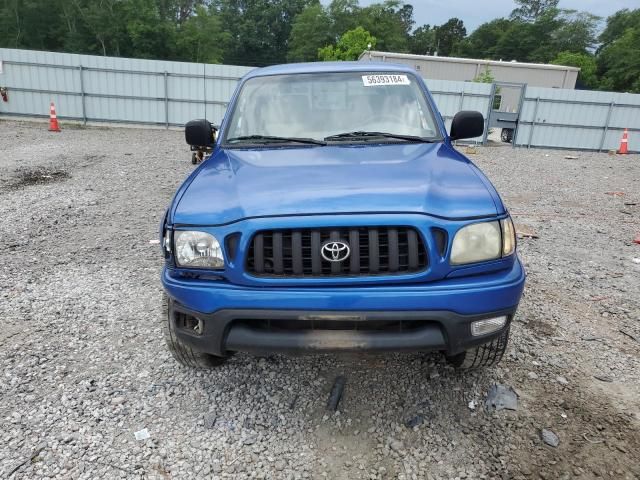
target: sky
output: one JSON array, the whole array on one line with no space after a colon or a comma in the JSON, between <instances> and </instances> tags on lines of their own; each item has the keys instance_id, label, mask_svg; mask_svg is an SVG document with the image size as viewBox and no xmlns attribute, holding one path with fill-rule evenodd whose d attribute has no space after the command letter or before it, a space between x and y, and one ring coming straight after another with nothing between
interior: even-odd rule
<instances>
[{"instance_id":1,"label":"sky","mask_svg":"<svg viewBox=\"0 0 640 480\"><path fill-rule=\"evenodd\" d=\"M507 17L516 6L512 0L448 0L444 2L440 0L405 0L405 2L414 5L414 16L417 27L424 24L439 25L446 22L449 18L456 17L462 19L469 33L483 23L499 17ZM583 10L605 18L619 10L625 8L633 9L638 7L638 0L560 0L559 8ZM360 0L360 5L365 6L374 3L380 3L381 0ZM322 0L324 4L328 4L331 0Z\"/></svg>"}]
</instances>

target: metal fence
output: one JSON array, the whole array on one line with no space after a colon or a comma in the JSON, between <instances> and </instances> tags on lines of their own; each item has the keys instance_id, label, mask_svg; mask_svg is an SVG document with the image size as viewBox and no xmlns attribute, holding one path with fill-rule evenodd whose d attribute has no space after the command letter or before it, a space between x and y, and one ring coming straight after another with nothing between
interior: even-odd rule
<instances>
[{"instance_id":1,"label":"metal fence","mask_svg":"<svg viewBox=\"0 0 640 480\"><path fill-rule=\"evenodd\" d=\"M117 58L8 49L0 49L0 87L7 87L9 102L0 102L0 115L48 117L49 101L55 101L59 118L91 122L129 123L165 126L180 126L194 118L207 118L216 123L222 120L226 107L239 79L252 68L246 67ZM517 115L517 127L514 142L515 146L596 150L616 149L619 145L622 129L628 128L630 150L640 150L640 95L545 88L524 86L522 106ZM426 79L427 84L448 126L455 113L461 110L478 110L485 116L487 127L499 89L495 85L469 82ZM486 143L489 128L485 128L484 136L474 140Z\"/></svg>"},{"instance_id":2,"label":"metal fence","mask_svg":"<svg viewBox=\"0 0 640 480\"><path fill-rule=\"evenodd\" d=\"M7 49L0 49L0 60L2 64L0 76L0 87L7 87L9 102L0 102L0 114L34 117L48 115L49 102L54 100L59 118L77 120L85 122L109 122L172 126L182 125L192 118L221 119L239 78L252 69L247 67L144 60Z\"/></svg>"},{"instance_id":3,"label":"metal fence","mask_svg":"<svg viewBox=\"0 0 640 480\"><path fill-rule=\"evenodd\" d=\"M524 101L520 114L515 142L515 146L578 149L602 151L618 149L623 131L627 127L629 134L629 147L631 151L640 151L640 95L636 94L527 87Z\"/></svg>"},{"instance_id":4,"label":"metal fence","mask_svg":"<svg viewBox=\"0 0 640 480\"><path fill-rule=\"evenodd\" d=\"M457 81L425 79L427 85L439 110L445 121L448 130L453 116L458 112L462 110L473 110L481 112L485 118L485 132L483 136L472 140L485 143L488 131L487 124L493 99L494 89L491 84Z\"/></svg>"}]
</instances>

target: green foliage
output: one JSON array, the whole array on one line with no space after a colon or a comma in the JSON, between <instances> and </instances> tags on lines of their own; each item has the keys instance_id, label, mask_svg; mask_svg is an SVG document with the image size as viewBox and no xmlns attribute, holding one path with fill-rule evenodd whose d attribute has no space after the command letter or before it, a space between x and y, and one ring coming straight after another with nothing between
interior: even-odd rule
<instances>
[{"instance_id":1,"label":"green foliage","mask_svg":"<svg viewBox=\"0 0 640 480\"><path fill-rule=\"evenodd\" d=\"M562 50L577 53L587 53L592 50L596 40L595 36L600 18L585 12L548 8L537 14L535 21L526 21L519 19L497 19L482 25L460 43L455 54L466 57L485 58L497 60L547 63L554 59Z\"/></svg>"},{"instance_id":2,"label":"green foliage","mask_svg":"<svg viewBox=\"0 0 640 480\"><path fill-rule=\"evenodd\" d=\"M625 31L630 28L638 28L640 25L640 8L635 10L623 9L608 17L604 31L600 35L599 39L602 44L600 48L604 48L624 35Z\"/></svg>"},{"instance_id":3,"label":"green foliage","mask_svg":"<svg viewBox=\"0 0 640 480\"><path fill-rule=\"evenodd\" d=\"M494 83L495 81L495 77L494 77L492 72L488 65L487 65L484 70L485 71L480 72L472 81L478 83Z\"/></svg>"},{"instance_id":4,"label":"green foliage","mask_svg":"<svg viewBox=\"0 0 640 480\"><path fill-rule=\"evenodd\" d=\"M569 51L579 53L583 53L586 51L592 51L596 44L596 40L598 28L602 18L587 12L578 12L574 10L561 10L559 16L560 25L554 33L552 44L555 51Z\"/></svg>"},{"instance_id":5,"label":"green foliage","mask_svg":"<svg viewBox=\"0 0 640 480\"><path fill-rule=\"evenodd\" d=\"M186 60L194 62L213 63L220 63L223 58L225 47L229 41L229 34L222 29L222 24L218 15L202 6L197 6L194 15L187 18L178 29L177 36L177 46L179 51L184 52L183 55L187 56Z\"/></svg>"},{"instance_id":6,"label":"green foliage","mask_svg":"<svg viewBox=\"0 0 640 480\"><path fill-rule=\"evenodd\" d=\"M485 59L499 59L497 48L498 43L505 33L515 22L504 18L499 18L481 25L467 37L459 43L456 49L455 54L463 57Z\"/></svg>"},{"instance_id":7,"label":"green foliage","mask_svg":"<svg viewBox=\"0 0 640 480\"><path fill-rule=\"evenodd\" d=\"M212 0L211 5L219 15L223 26L230 36L230 41L224 53L223 62L232 64L261 65L284 63L286 59L290 35L294 18L310 5L318 5L320 0Z\"/></svg>"},{"instance_id":8,"label":"green foliage","mask_svg":"<svg viewBox=\"0 0 640 480\"><path fill-rule=\"evenodd\" d=\"M289 39L289 48L286 59L290 62L315 61L318 57L318 50L324 46L330 44L333 40L331 34L331 21L329 13L319 4L309 6L295 17Z\"/></svg>"},{"instance_id":9,"label":"green foliage","mask_svg":"<svg viewBox=\"0 0 640 480\"><path fill-rule=\"evenodd\" d=\"M617 12L608 18L606 26L599 39L602 43L597 53L596 61L598 74L600 78L600 89L640 93L640 9L631 10L625 9Z\"/></svg>"},{"instance_id":10,"label":"green foliage","mask_svg":"<svg viewBox=\"0 0 640 480\"><path fill-rule=\"evenodd\" d=\"M402 1L396 0L385 0L384 3L379 3L373 4L361 10L359 16L359 26L361 26L377 38L377 48L384 51L403 52L408 52L408 40L410 32L413 26L412 7L408 10Z\"/></svg>"},{"instance_id":11,"label":"green foliage","mask_svg":"<svg viewBox=\"0 0 640 480\"><path fill-rule=\"evenodd\" d=\"M555 59L551 63L556 65L571 66L577 67L581 69L578 78L577 84L579 87L593 89L597 88L599 83L596 73L596 61L594 55L589 53L578 53L570 51L564 51L559 53Z\"/></svg>"},{"instance_id":12,"label":"green foliage","mask_svg":"<svg viewBox=\"0 0 640 480\"><path fill-rule=\"evenodd\" d=\"M466 28L465 28L462 20L456 18L452 18L439 27L435 27L435 39L438 55L443 56L449 56L458 46L466 35Z\"/></svg>"},{"instance_id":13,"label":"green foliage","mask_svg":"<svg viewBox=\"0 0 640 480\"><path fill-rule=\"evenodd\" d=\"M436 47L436 41L435 28L432 28L428 25L423 25L415 30L409 39L409 50L411 54L426 55L433 54Z\"/></svg>"},{"instance_id":14,"label":"green foliage","mask_svg":"<svg viewBox=\"0 0 640 480\"><path fill-rule=\"evenodd\" d=\"M291 61L309 61L323 59L357 59L370 42L380 50L511 61L557 63L581 67L579 84L584 87L640 92L640 9L619 11L609 17L601 34L596 38L601 19L587 12L558 9L559 0L515 0L517 6L508 18L499 18L481 25L468 36L462 19L453 18L441 25L415 25L411 0L379 0L362 7L357 0L333 0L329 3L318 0L0 0L0 47L19 48L141 58L210 62L260 66Z\"/></svg>"},{"instance_id":15,"label":"green foliage","mask_svg":"<svg viewBox=\"0 0 640 480\"><path fill-rule=\"evenodd\" d=\"M361 9L358 0L332 0L328 7L328 14L332 25L330 31L332 37L336 40L343 34L348 31L353 29L358 26Z\"/></svg>"},{"instance_id":16,"label":"green foliage","mask_svg":"<svg viewBox=\"0 0 640 480\"><path fill-rule=\"evenodd\" d=\"M610 41L600 52L597 60L598 70L601 75L601 88L608 90L636 93L640 93L640 27L637 23L636 25L625 29L618 37Z\"/></svg>"},{"instance_id":17,"label":"green foliage","mask_svg":"<svg viewBox=\"0 0 640 480\"><path fill-rule=\"evenodd\" d=\"M511 18L514 19L527 22L532 22L537 20L546 13L552 10L556 10L560 0L513 0L520 6L511 12Z\"/></svg>"},{"instance_id":18,"label":"green foliage","mask_svg":"<svg viewBox=\"0 0 640 480\"><path fill-rule=\"evenodd\" d=\"M318 59L325 61L342 61L357 60L362 53L371 45L371 49L375 47L378 40L362 27L357 27L354 29L346 32L339 40L335 46L329 45L318 50Z\"/></svg>"}]
</instances>

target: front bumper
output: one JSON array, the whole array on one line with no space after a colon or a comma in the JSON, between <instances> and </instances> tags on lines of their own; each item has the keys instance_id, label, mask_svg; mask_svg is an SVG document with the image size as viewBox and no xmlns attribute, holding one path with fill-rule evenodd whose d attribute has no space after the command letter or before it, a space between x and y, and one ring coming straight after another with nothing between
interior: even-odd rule
<instances>
[{"instance_id":1,"label":"front bumper","mask_svg":"<svg viewBox=\"0 0 640 480\"><path fill-rule=\"evenodd\" d=\"M220 281L173 277L168 269L163 271L162 281L169 298L170 318L176 327L176 336L195 349L217 355L224 355L231 351L263 352L268 351L311 352L350 351L419 351L440 350L454 355L499 335L501 331L480 337L473 337L469 328L472 321L504 315L508 316L507 328L516 311L524 287L525 273L517 258L510 268L481 275L447 279L432 283L358 287L297 288L291 287L272 288L239 286ZM180 327L177 314L185 314L199 320L199 333ZM393 330L365 328L372 323L395 322ZM271 328L271 320L277 326L295 324L295 328ZM348 329L341 329L336 325L349 325Z\"/></svg>"}]
</instances>

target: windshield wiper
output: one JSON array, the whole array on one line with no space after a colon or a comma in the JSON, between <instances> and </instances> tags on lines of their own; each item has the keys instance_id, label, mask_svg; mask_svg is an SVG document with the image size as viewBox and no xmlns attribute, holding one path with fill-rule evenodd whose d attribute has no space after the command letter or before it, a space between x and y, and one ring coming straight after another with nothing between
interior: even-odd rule
<instances>
[{"instance_id":1,"label":"windshield wiper","mask_svg":"<svg viewBox=\"0 0 640 480\"><path fill-rule=\"evenodd\" d=\"M258 135L248 135L226 139L230 143L248 141L254 141L262 143L298 143L318 145L326 145L328 144L324 141L307 138L289 137Z\"/></svg>"},{"instance_id":2,"label":"windshield wiper","mask_svg":"<svg viewBox=\"0 0 640 480\"><path fill-rule=\"evenodd\" d=\"M324 139L326 141L334 141L347 140L359 138L359 139L380 138L388 138L397 139L415 142L430 143L434 143L435 140L423 137L417 136L397 134L382 132L353 131L329 136Z\"/></svg>"}]
</instances>

